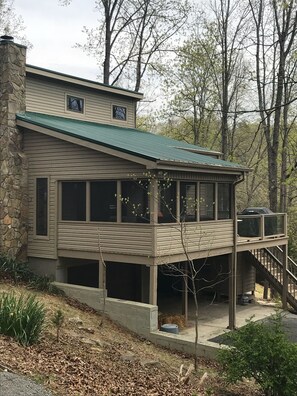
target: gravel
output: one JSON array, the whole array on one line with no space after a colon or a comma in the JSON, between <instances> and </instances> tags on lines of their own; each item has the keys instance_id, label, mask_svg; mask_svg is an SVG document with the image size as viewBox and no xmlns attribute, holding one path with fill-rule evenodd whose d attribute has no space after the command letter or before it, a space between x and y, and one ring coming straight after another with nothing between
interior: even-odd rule
<instances>
[{"instance_id":1,"label":"gravel","mask_svg":"<svg viewBox=\"0 0 297 396\"><path fill-rule=\"evenodd\" d=\"M0 372L0 396L49 396L53 395L49 392L42 386L33 382L33 381L22 376L8 372Z\"/></svg>"}]
</instances>

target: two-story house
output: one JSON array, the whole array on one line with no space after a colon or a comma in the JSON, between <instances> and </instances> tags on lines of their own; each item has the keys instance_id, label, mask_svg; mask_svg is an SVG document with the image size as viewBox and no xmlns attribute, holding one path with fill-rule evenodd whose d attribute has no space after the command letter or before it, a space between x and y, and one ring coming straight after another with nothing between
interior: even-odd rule
<instances>
[{"instance_id":1,"label":"two-story house","mask_svg":"<svg viewBox=\"0 0 297 396\"><path fill-rule=\"evenodd\" d=\"M273 256L264 249L282 246L279 256L281 270L280 291L286 282L287 238L285 214L261 215L239 219L247 224L254 222L257 226L257 233L238 236L235 193L237 184L243 180L247 169L243 166L220 159L219 153L136 129L136 107L143 94L67 75L25 64L25 48L14 43L10 37L4 37L0 43L0 88L1 146L0 211L1 251L11 256L26 255L32 268L59 281L107 289L108 296L157 305L164 278L164 267L173 264L181 268L191 260L197 268L207 262L202 278L216 279L222 272L226 278L214 286L218 293L229 295L230 305L230 328L235 324L234 308L238 294L254 290L255 278L254 265L262 265L262 257ZM267 233L266 221L274 225ZM264 266L264 271L271 273L272 269Z\"/></svg>"}]
</instances>

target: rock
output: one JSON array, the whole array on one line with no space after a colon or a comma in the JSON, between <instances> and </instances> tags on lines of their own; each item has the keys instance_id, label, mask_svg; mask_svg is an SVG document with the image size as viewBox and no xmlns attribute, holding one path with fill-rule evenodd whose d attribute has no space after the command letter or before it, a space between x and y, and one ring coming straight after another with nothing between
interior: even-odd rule
<instances>
[{"instance_id":1,"label":"rock","mask_svg":"<svg viewBox=\"0 0 297 396\"><path fill-rule=\"evenodd\" d=\"M72 317L74 318L69 318L69 322L76 325L82 325L83 323L83 321L78 317Z\"/></svg>"},{"instance_id":2,"label":"rock","mask_svg":"<svg viewBox=\"0 0 297 396\"><path fill-rule=\"evenodd\" d=\"M147 368L156 367L160 367L161 365L159 361L153 360L144 360L140 362L143 367L149 367Z\"/></svg>"},{"instance_id":3,"label":"rock","mask_svg":"<svg viewBox=\"0 0 297 396\"><path fill-rule=\"evenodd\" d=\"M106 342L99 339L94 339L95 344L102 348L104 348L110 346L110 344Z\"/></svg>"},{"instance_id":4,"label":"rock","mask_svg":"<svg viewBox=\"0 0 297 396\"><path fill-rule=\"evenodd\" d=\"M91 350L98 353L102 353L104 351L100 348L96 347L92 347Z\"/></svg>"},{"instance_id":5,"label":"rock","mask_svg":"<svg viewBox=\"0 0 297 396\"><path fill-rule=\"evenodd\" d=\"M81 338L80 340L83 344L92 345L96 345L96 344L95 340L94 340L87 338L83 338L85 337Z\"/></svg>"},{"instance_id":6,"label":"rock","mask_svg":"<svg viewBox=\"0 0 297 396\"><path fill-rule=\"evenodd\" d=\"M130 352L127 352L121 355L121 360L128 362L133 362L137 360L137 359L136 355Z\"/></svg>"},{"instance_id":7,"label":"rock","mask_svg":"<svg viewBox=\"0 0 297 396\"><path fill-rule=\"evenodd\" d=\"M85 332L90 334L94 334L95 333L94 329L84 327L80 326L79 328L78 326L78 329Z\"/></svg>"},{"instance_id":8,"label":"rock","mask_svg":"<svg viewBox=\"0 0 297 396\"><path fill-rule=\"evenodd\" d=\"M206 371L201 378L199 382L199 385L202 385L208 378L208 374Z\"/></svg>"}]
</instances>

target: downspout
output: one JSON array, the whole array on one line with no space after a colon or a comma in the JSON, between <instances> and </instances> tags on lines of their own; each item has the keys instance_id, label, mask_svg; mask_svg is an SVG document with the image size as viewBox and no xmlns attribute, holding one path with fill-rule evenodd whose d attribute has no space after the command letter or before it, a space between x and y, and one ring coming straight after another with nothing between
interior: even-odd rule
<instances>
[{"instance_id":1,"label":"downspout","mask_svg":"<svg viewBox=\"0 0 297 396\"><path fill-rule=\"evenodd\" d=\"M230 261L229 262L230 267L229 290L229 322L228 329L232 330L236 329L236 313L237 291L237 287L236 283L237 279L237 223L236 197L235 191L237 185L245 180L245 173L243 173L242 176L233 183L233 188L232 192L233 196L233 206L232 211L233 211L232 215L233 219L233 248Z\"/></svg>"}]
</instances>

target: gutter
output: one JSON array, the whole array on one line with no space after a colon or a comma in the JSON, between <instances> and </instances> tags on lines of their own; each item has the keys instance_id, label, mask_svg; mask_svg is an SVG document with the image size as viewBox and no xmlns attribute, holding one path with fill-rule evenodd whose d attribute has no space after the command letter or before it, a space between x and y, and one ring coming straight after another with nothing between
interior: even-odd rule
<instances>
[{"instance_id":1,"label":"gutter","mask_svg":"<svg viewBox=\"0 0 297 396\"><path fill-rule=\"evenodd\" d=\"M205 164L197 163L197 164L189 162L188 163L184 162L180 162L176 161L176 162L165 160L157 160L156 163L156 168L162 170L169 170L173 168L180 168L180 170L184 170L191 171L190 167L192 170L197 172L197 167L204 169L212 170L215 172L219 171L226 172L226 171L231 172L234 174L240 174L249 172L252 170L249 168L245 168L240 166L238 167L227 166L211 164L203 163ZM187 169L182 169L185 168Z\"/></svg>"}]
</instances>

